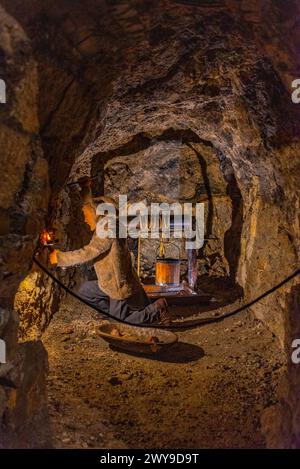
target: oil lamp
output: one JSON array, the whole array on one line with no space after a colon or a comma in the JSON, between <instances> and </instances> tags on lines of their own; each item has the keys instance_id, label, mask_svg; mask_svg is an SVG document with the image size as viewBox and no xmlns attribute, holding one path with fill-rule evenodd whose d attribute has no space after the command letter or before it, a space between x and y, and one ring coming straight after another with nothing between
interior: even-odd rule
<instances>
[{"instance_id":1,"label":"oil lamp","mask_svg":"<svg viewBox=\"0 0 300 469\"><path fill-rule=\"evenodd\" d=\"M53 230L48 230L45 228L41 231L39 240L42 247L49 247L54 245L57 241L55 238L55 235Z\"/></svg>"}]
</instances>

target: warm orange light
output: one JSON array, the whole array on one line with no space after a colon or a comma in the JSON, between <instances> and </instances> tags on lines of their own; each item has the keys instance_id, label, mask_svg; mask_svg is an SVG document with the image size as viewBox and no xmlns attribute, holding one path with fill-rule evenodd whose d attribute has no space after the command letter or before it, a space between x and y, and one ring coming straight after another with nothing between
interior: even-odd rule
<instances>
[{"instance_id":1,"label":"warm orange light","mask_svg":"<svg viewBox=\"0 0 300 469\"><path fill-rule=\"evenodd\" d=\"M40 243L44 246L46 246L54 243L54 237L55 239L54 232L52 231L48 231L47 229L43 229L40 235Z\"/></svg>"},{"instance_id":2,"label":"warm orange light","mask_svg":"<svg viewBox=\"0 0 300 469\"><path fill-rule=\"evenodd\" d=\"M95 210L91 205L87 204L82 207L82 209L83 213L85 222L88 224L92 232L93 231L96 229L96 217Z\"/></svg>"}]
</instances>

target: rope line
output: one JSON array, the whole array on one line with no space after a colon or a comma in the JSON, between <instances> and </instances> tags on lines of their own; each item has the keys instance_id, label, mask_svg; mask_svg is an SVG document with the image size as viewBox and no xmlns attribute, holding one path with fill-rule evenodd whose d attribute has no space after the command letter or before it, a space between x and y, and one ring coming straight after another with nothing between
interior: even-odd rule
<instances>
[{"instance_id":1,"label":"rope line","mask_svg":"<svg viewBox=\"0 0 300 469\"><path fill-rule=\"evenodd\" d=\"M64 290L69 294L80 301L96 311L106 316L115 320L115 321L136 327L163 327L153 324L143 324L139 325L128 322L123 320L104 312L87 301L71 290L66 286L56 277L41 263L40 263L35 256L32 261L57 284ZM300 267L291 274L279 283L263 293L244 305L241 306L228 313L214 318L213 321L217 321L221 320L225 317L228 317L239 313L246 309L247 309L268 296L276 291L300 274ZM182 327L186 327L183 323Z\"/></svg>"},{"instance_id":2,"label":"rope line","mask_svg":"<svg viewBox=\"0 0 300 469\"><path fill-rule=\"evenodd\" d=\"M271 294L282 287L284 285L300 274L300 268L298 268L291 274L279 283L263 293L243 306L239 307L232 311L226 314L226 317L228 317L238 313L246 309L247 309Z\"/></svg>"}]
</instances>

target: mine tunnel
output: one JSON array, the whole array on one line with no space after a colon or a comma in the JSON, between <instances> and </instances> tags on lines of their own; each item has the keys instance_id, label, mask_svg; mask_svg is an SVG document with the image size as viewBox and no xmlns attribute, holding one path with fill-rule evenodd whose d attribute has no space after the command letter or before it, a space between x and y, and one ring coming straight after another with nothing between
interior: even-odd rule
<instances>
[{"instance_id":1,"label":"mine tunnel","mask_svg":"<svg viewBox=\"0 0 300 469\"><path fill-rule=\"evenodd\" d=\"M300 176L299 107L291 100L292 82L299 74L299 6L297 1L173 0L76 0L0 0L0 77L6 84L6 100L0 103L0 150L1 172L0 201L0 320L0 448L300 448L299 371L291 359L293 339L300 338L299 314L300 284L296 275L269 295L251 303L299 269L299 198ZM153 343L146 354L111 346L98 334L102 323L116 324L103 313L71 296L85 282L98 281L92 261L64 268L50 263L49 256L53 249L63 252L78 250L90 243L92 235L82 212L84 187L88 187L92 198L104 196L118 202L120 195L125 195L129 204L186 204L203 206L203 237L200 247L187 250L185 240L159 234L156 238L140 237L126 240L132 265L151 305L165 297L172 324L155 330L176 334L178 341L158 354Z\"/></svg>"}]
</instances>

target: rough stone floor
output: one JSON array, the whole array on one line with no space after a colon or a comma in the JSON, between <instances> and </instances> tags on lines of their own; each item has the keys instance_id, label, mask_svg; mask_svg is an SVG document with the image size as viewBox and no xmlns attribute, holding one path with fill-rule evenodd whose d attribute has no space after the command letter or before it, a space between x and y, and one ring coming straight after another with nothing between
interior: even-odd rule
<instances>
[{"instance_id":1,"label":"rough stone floor","mask_svg":"<svg viewBox=\"0 0 300 469\"><path fill-rule=\"evenodd\" d=\"M179 332L179 342L158 360L134 356L112 351L104 341L97 336L99 321L95 312L72 299L67 298L42 338L48 351L50 371L48 381L49 409L53 446L59 448L125 448L174 448L265 447L265 440L260 428L260 417L264 409L277 401L276 392L283 361L277 341L263 325L246 312L219 322Z\"/></svg>"}]
</instances>

